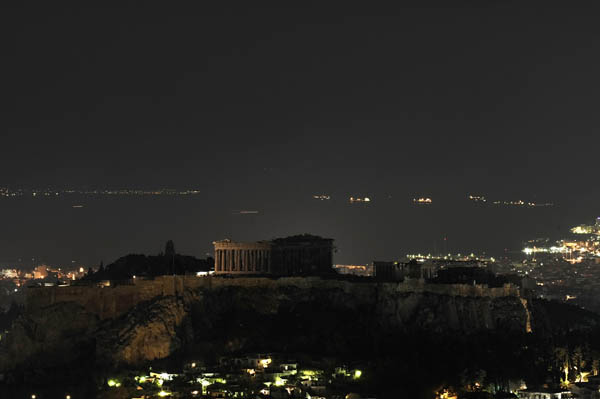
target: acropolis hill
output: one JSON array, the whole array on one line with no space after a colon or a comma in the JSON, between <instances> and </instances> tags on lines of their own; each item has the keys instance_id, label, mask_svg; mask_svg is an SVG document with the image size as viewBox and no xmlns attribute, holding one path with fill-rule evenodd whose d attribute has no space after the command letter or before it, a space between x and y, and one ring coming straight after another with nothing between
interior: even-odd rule
<instances>
[{"instance_id":1,"label":"acropolis hill","mask_svg":"<svg viewBox=\"0 0 600 399\"><path fill-rule=\"evenodd\" d=\"M186 298L195 296L199 293L229 289L254 289L275 290L291 288L301 290L337 290L353 296L358 300L369 302L383 296L416 294L421 295L439 295L451 298L485 298L492 300L504 297L509 297L522 300L519 288L508 284L503 287L491 288L484 285L449 284L429 284L416 280L410 280L400 283L389 283L370 281L353 282L340 279L313 277L285 277L279 278L253 277L177 276L159 276L152 279L135 279L131 285L96 286L75 286L31 287L26 290L27 311L31 313L57 303L73 302L78 304L101 319L115 318L127 312L140 303L153 300L158 297L172 296Z\"/></svg>"},{"instance_id":2,"label":"acropolis hill","mask_svg":"<svg viewBox=\"0 0 600 399\"><path fill-rule=\"evenodd\" d=\"M211 260L201 260L176 254L172 242L167 243L164 253L155 256L129 255L69 286L31 287L26 289L26 313L13 323L12 329L0 343L0 371L23 376L34 361L41 368L60 368L83 361L91 367L107 368L136 366L157 360L190 354L208 358L242 352L306 352L314 349L324 356L384 356L390 349L402 352L405 346L431 336L436 341L445 336L452 342L476 335L513 334L522 336L555 328L557 322L552 318L557 312L510 283L501 285L425 283L425 269L410 267L402 282L377 278L340 276L330 271L332 240L308 235L299 235L257 244L225 241L215 241L217 274L207 275ZM568 328L600 325L597 317L571 310ZM286 267L276 266L283 261Z\"/></svg>"},{"instance_id":3,"label":"acropolis hill","mask_svg":"<svg viewBox=\"0 0 600 399\"><path fill-rule=\"evenodd\" d=\"M160 276L153 279L136 279L133 285L44 287L27 289L27 313L17 320L0 346L0 372L23 373L33 360L44 367L62 367L77 359L89 359L92 368L141 365L150 361L188 353L215 356L238 352L303 352L317 347L321 353L335 355L370 353L385 353L387 347L398 348L406 334L464 337L474 334L523 334L549 329L551 313L522 295L514 285L492 288L480 285L426 284L418 280L397 283L317 277L302 277ZM598 319L587 315L578 316L578 324L597 325Z\"/></svg>"}]
</instances>

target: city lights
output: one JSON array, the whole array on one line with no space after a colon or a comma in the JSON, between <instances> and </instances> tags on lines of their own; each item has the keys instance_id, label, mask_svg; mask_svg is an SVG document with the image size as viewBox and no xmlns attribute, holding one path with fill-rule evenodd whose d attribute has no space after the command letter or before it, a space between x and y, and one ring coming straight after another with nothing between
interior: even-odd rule
<instances>
[{"instance_id":1,"label":"city lights","mask_svg":"<svg viewBox=\"0 0 600 399\"><path fill-rule=\"evenodd\" d=\"M422 197L418 198L414 198L413 201L415 203L425 205L432 204L432 199L428 197Z\"/></svg>"},{"instance_id":2,"label":"city lights","mask_svg":"<svg viewBox=\"0 0 600 399\"><path fill-rule=\"evenodd\" d=\"M7 187L0 187L0 197L20 197L24 196L41 197L53 197L66 195L95 196L181 196L200 195L202 192L198 189L170 189L162 188L151 190L136 189L132 188L118 189L103 189L89 190L73 188L63 189L40 188L30 189L23 189L19 188L15 189Z\"/></svg>"},{"instance_id":3,"label":"city lights","mask_svg":"<svg viewBox=\"0 0 600 399\"><path fill-rule=\"evenodd\" d=\"M350 197L349 200L350 203L366 203L371 202L371 199L368 197Z\"/></svg>"}]
</instances>

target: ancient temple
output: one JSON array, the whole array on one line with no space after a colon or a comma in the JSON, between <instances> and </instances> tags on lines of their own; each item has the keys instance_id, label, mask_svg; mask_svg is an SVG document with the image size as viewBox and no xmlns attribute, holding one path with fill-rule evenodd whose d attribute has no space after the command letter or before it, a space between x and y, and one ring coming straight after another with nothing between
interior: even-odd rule
<instances>
[{"instance_id":1,"label":"ancient temple","mask_svg":"<svg viewBox=\"0 0 600 399\"><path fill-rule=\"evenodd\" d=\"M304 234L266 241L248 242L236 242L229 240L215 241L215 274L260 274L284 276L303 275L317 275L328 274L332 272L333 239Z\"/></svg>"}]
</instances>

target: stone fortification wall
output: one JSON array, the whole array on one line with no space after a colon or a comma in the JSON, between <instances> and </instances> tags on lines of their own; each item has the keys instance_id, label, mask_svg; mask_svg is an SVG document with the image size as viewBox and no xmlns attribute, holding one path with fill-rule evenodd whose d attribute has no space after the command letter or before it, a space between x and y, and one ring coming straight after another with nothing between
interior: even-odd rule
<instances>
[{"instance_id":1,"label":"stone fortification wall","mask_svg":"<svg viewBox=\"0 0 600 399\"><path fill-rule=\"evenodd\" d=\"M126 312L139 303L156 297L165 296L181 295L188 289L198 288L202 282L200 278L183 276L163 276L152 280L136 279L132 285L116 285L104 287L96 286L34 287L26 289L26 302L27 310L31 312L42 307L62 302L75 302L85 307L86 310L98 315L102 319L116 317Z\"/></svg>"},{"instance_id":2,"label":"stone fortification wall","mask_svg":"<svg viewBox=\"0 0 600 399\"><path fill-rule=\"evenodd\" d=\"M389 294L431 294L455 297L481 297L485 298L520 297L518 287L510 285L498 288L491 288L481 285L459 285L425 284L418 281L410 281L398 283L356 282L315 277L290 277L277 279L256 277L237 278L180 276L161 276L152 280L136 279L132 285L118 285L105 287L93 286L36 287L27 289L27 309L31 311L60 302L76 302L103 319L117 317L140 303L161 296L182 296L192 291L205 290L215 290L229 287L275 289L288 286L303 289L337 290L366 301L372 300L374 296Z\"/></svg>"}]
</instances>

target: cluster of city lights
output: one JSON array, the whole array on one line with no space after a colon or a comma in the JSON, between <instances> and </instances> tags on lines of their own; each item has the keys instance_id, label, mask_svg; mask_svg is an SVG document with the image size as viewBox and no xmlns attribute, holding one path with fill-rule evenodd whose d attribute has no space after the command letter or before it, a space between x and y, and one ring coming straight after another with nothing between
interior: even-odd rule
<instances>
[{"instance_id":1,"label":"cluster of city lights","mask_svg":"<svg viewBox=\"0 0 600 399\"><path fill-rule=\"evenodd\" d=\"M246 397L246 392L239 392L239 377L244 380L251 379L257 384L252 389L263 395L271 397L273 387L283 388L290 395L298 389L298 384L305 386L310 386L317 382L322 383L325 378L325 371L321 369L299 369L297 362L274 362L270 355L260 354L256 357L240 359L236 358L212 369L194 362L183 365L183 373L152 372L150 368L148 373L132 377L123 375L113 377L107 380L108 390L117 390L122 387L128 387L133 385L141 398L168 397L182 397L182 392L178 392L178 383L172 383L186 377L190 388L183 389L193 397ZM332 376L355 381L363 379L363 371L356 368L349 368L343 365L334 369ZM236 372L231 370L232 366L241 366ZM227 367L227 374L223 374L223 367ZM244 359L250 363L241 363ZM306 397L311 398L307 393Z\"/></svg>"},{"instance_id":2,"label":"cluster of city lights","mask_svg":"<svg viewBox=\"0 0 600 399\"><path fill-rule=\"evenodd\" d=\"M419 198L414 198L413 201L414 203L421 204L430 204L432 203L432 199L428 197L421 197Z\"/></svg>"},{"instance_id":3,"label":"cluster of city lights","mask_svg":"<svg viewBox=\"0 0 600 399\"><path fill-rule=\"evenodd\" d=\"M520 200L497 200L491 201L491 204L498 206L505 206L528 207L545 207L554 206L554 204L549 202L545 203L539 203L531 201L525 201L518 199ZM481 203L487 203L488 201L485 196L481 195L473 195L469 194L467 198L471 201Z\"/></svg>"},{"instance_id":4,"label":"cluster of city lights","mask_svg":"<svg viewBox=\"0 0 600 399\"><path fill-rule=\"evenodd\" d=\"M595 234L599 236L600 236L600 217L598 217L594 225L581 225L574 227L569 230L574 234Z\"/></svg>"},{"instance_id":5,"label":"cluster of city lights","mask_svg":"<svg viewBox=\"0 0 600 399\"><path fill-rule=\"evenodd\" d=\"M330 200L331 198L331 196L330 195L322 194L316 194L318 195L313 195L313 198L319 200Z\"/></svg>"},{"instance_id":6,"label":"cluster of city lights","mask_svg":"<svg viewBox=\"0 0 600 399\"><path fill-rule=\"evenodd\" d=\"M466 262L470 261L483 262L492 262L492 263L496 261L494 257L488 257L477 255L473 253L467 254L467 255L459 253L457 254L439 254L437 255L429 253L430 254L422 254L407 254L406 258L410 260L416 260L422 262L429 260L434 261L449 261Z\"/></svg>"},{"instance_id":7,"label":"cluster of city lights","mask_svg":"<svg viewBox=\"0 0 600 399\"><path fill-rule=\"evenodd\" d=\"M183 190L171 189L156 189L152 190L132 189L101 189L93 190L71 189L13 189L6 187L0 187L0 197L23 197L27 196L34 197L54 197L64 195L83 195L90 196L94 195L107 196L174 196L197 195L201 194L201 191L196 189Z\"/></svg>"},{"instance_id":8,"label":"cluster of city lights","mask_svg":"<svg viewBox=\"0 0 600 399\"><path fill-rule=\"evenodd\" d=\"M579 263L586 259L600 258L600 218L598 218L595 225L581 225L570 229L571 233L578 234L588 235L588 238L581 240L560 240L555 243L557 245L543 246L526 246L522 251L527 255L535 256L537 254L556 254L561 256L566 261L572 263Z\"/></svg>"},{"instance_id":9,"label":"cluster of city lights","mask_svg":"<svg viewBox=\"0 0 600 399\"><path fill-rule=\"evenodd\" d=\"M589 242L563 242L563 244L559 246L541 247L525 247L522 252L528 255L534 256L537 254L554 254L561 255L564 260L572 264L579 263L586 259L600 258L600 248L597 244L597 242L593 243Z\"/></svg>"},{"instance_id":10,"label":"cluster of city lights","mask_svg":"<svg viewBox=\"0 0 600 399\"><path fill-rule=\"evenodd\" d=\"M368 197L350 197L349 200L350 203L360 203L371 202L371 199Z\"/></svg>"},{"instance_id":11,"label":"cluster of city lights","mask_svg":"<svg viewBox=\"0 0 600 399\"><path fill-rule=\"evenodd\" d=\"M468 196L471 201L478 202L487 202L487 200L484 196L476 195L470 195Z\"/></svg>"},{"instance_id":12,"label":"cluster of city lights","mask_svg":"<svg viewBox=\"0 0 600 399\"><path fill-rule=\"evenodd\" d=\"M522 200L518 200L516 201L494 201L493 204L496 205L516 206L531 207L547 207L554 206L554 204L552 203L543 203L527 202Z\"/></svg>"},{"instance_id":13,"label":"cluster of city lights","mask_svg":"<svg viewBox=\"0 0 600 399\"><path fill-rule=\"evenodd\" d=\"M522 252L526 254L526 255L530 255L538 253L543 253L562 254L567 253L571 250L565 246L552 246L550 247L525 247Z\"/></svg>"}]
</instances>

